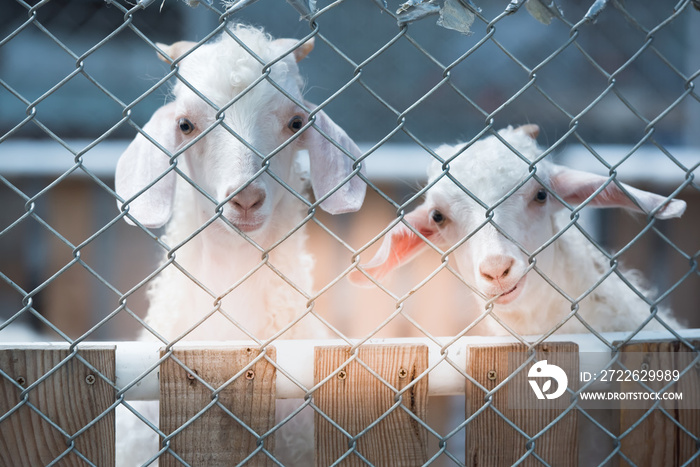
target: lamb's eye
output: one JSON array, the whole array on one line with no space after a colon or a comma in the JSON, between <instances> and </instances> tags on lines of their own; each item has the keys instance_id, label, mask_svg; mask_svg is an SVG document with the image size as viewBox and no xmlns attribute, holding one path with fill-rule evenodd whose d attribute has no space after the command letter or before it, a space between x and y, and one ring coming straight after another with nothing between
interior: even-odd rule
<instances>
[{"instance_id":1,"label":"lamb's eye","mask_svg":"<svg viewBox=\"0 0 700 467\"><path fill-rule=\"evenodd\" d=\"M178 121L178 125L181 132L186 135L191 133L195 129L195 125L189 120L186 118L180 118Z\"/></svg>"},{"instance_id":2,"label":"lamb's eye","mask_svg":"<svg viewBox=\"0 0 700 467\"><path fill-rule=\"evenodd\" d=\"M431 215L431 219L438 225L440 225L444 223L446 219L444 215L438 210L433 210L430 215Z\"/></svg>"},{"instance_id":3,"label":"lamb's eye","mask_svg":"<svg viewBox=\"0 0 700 467\"><path fill-rule=\"evenodd\" d=\"M542 189L538 190L533 200L539 203L543 203L547 200L548 194L548 193L545 189Z\"/></svg>"},{"instance_id":4,"label":"lamb's eye","mask_svg":"<svg viewBox=\"0 0 700 467\"><path fill-rule=\"evenodd\" d=\"M298 131L304 126L304 122L302 117L298 115L293 116L288 123L287 127L293 132L297 132Z\"/></svg>"}]
</instances>

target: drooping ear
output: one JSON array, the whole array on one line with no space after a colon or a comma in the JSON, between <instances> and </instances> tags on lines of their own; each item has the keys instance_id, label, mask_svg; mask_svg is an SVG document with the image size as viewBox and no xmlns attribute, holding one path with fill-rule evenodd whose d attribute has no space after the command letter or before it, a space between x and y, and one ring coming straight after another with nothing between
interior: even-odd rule
<instances>
[{"instance_id":1,"label":"drooping ear","mask_svg":"<svg viewBox=\"0 0 700 467\"><path fill-rule=\"evenodd\" d=\"M363 180L356 175L338 187L341 182L353 171L353 159L335 145L331 140L357 159L363 154L351 138L322 111L315 114L315 122L314 126L307 128L303 136L302 141L309 153L311 182L312 187L315 197L319 199L335 189L333 194L323 201L320 205L327 213L336 214L356 211L361 207L365 197L366 185ZM365 172L364 163L361 172ZM306 104L313 109L314 105Z\"/></svg>"},{"instance_id":2,"label":"drooping ear","mask_svg":"<svg viewBox=\"0 0 700 467\"><path fill-rule=\"evenodd\" d=\"M394 269L409 262L416 257L428 246L426 242L403 223L397 223L385 236L379 249L368 263L360 266L375 279L380 280ZM404 220L412 226L425 237L432 241L437 231L430 223L430 208L422 206L404 216ZM349 273L348 277L351 283L362 286L368 286L372 283L368 277L357 269Z\"/></svg>"},{"instance_id":3,"label":"drooping ear","mask_svg":"<svg viewBox=\"0 0 700 467\"><path fill-rule=\"evenodd\" d=\"M594 198L589 202L588 206L605 208L610 207L619 207L647 214L660 206L664 206L656 212L655 217L661 219L680 217L686 209L686 203L681 200L669 200L663 196L642 190L623 184L624 189L634 198L632 200L615 182L611 182ZM555 166L553 173L550 177L552 189L570 205L577 205L581 203L608 181L608 177L571 169L561 166Z\"/></svg>"},{"instance_id":4,"label":"drooping ear","mask_svg":"<svg viewBox=\"0 0 700 467\"><path fill-rule=\"evenodd\" d=\"M147 227L154 228L164 225L171 216L176 179L176 174L172 171L163 176L170 166L170 157L142 134L139 133L119 158L115 176L115 190L120 197L128 202L129 212L134 218ZM172 152L176 148L175 133L175 103L170 103L157 110L142 130L165 149ZM135 225L129 218L124 218L129 224ZM145 191L132 200L130 199L145 189ZM122 204L117 200L118 207L122 209Z\"/></svg>"},{"instance_id":5,"label":"drooping ear","mask_svg":"<svg viewBox=\"0 0 700 467\"><path fill-rule=\"evenodd\" d=\"M273 43L282 53L294 48L293 53L296 63L302 60L313 50L315 42L314 38L309 39L298 47L299 40L295 39L283 39L274 40Z\"/></svg>"},{"instance_id":6,"label":"drooping ear","mask_svg":"<svg viewBox=\"0 0 700 467\"><path fill-rule=\"evenodd\" d=\"M167 54L169 58L159 53L158 58L166 63L170 63L170 61L174 61L188 51L195 47L197 43L190 41L179 41L169 45L162 43L156 43L157 46Z\"/></svg>"}]
</instances>

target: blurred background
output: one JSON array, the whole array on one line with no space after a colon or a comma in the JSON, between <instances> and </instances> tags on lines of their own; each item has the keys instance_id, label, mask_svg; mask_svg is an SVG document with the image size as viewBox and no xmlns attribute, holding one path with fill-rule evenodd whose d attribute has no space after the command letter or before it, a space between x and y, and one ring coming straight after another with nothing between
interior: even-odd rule
<instances>
[{"instance_id":1,"label":"blurred background","mask_svg":"<svg viewBox=\"0 0 700 467\"><path fill-rule=\"evenodd\" d=\"M333 217L320 213L317 218L352 249L358 250L380 233L425 181L425 169L432 156L422 148L472 139L491 121L495 128L531 122L541 125L540 145L557 145L553 157L577 167L606 174L610 170L584 146L591 147L616 169L622 181L668 196L696 173L700 158L700 103L694 88L700 68L700 12L687 5L676 12L674 2L626 2L624 9L609 5L594 22L571 29L586 13L593 1L560 0L564 18L544 25L523 9L502 18L507 1L476 1L481 10L467 34L439 27L434 15L400 29L394 17L371 0L318 2L323 11L315 20L319 30L314 51L301 64L309 100L320 104L362 74L331 101L325 110L365 151L386 140L367 160L368 176L392 204L372 188L361 212ZM156 86L170 68L158 59L149 41L201 40L220 23L220 2L193 8L178 0L157 1L141 9L123 0L53 0L46 2L8 0L0 17L0 320L21 314L19 321L45 333L48 329L27 311L35 310L72 339L134 339L140 324L123 310L108 320L126 294L129 309L141 317L146 311L143 279L155 269L161 254L150 235L115 219L118 213L112 191L115 161L136 132L124 117L127 106L134 122L141 126L166 101L172 82ZM357 289L343 279L317 299L316 309L349 337L402 336L459 334L477 313L466 287L444 270L404 301L405 312L419 327L401 315L380 329L379 325L396 309L397 301L440 265L438 253L427 253L386 280L393 296L376 289ZM625 266L640 269L660 295L670 290L664 302L692 327L700 327L700 279L696 264L700 246L700 194L695 183L676 194L689 204L684 218L661 222L643 234L646 219L617 211L586 211L585 226L609 251L625 250L620 259ZM303 38L312 30L291 5L281 0L258 0L230 18L263 27L275 37ZM309 229L317 259L316 288L323 288L352 263L353 251L313 223ZM389 1L388 11L396 11L400 2Z\"/></svg>"}]
</instances>

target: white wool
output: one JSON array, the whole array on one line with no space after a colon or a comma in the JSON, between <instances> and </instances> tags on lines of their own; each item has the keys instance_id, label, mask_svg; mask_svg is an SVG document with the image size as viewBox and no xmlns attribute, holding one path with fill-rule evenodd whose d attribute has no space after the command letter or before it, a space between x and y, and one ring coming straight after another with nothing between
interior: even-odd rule
<instances>
[{"instance_id":1,"label":"white wool","mask_svg":"<svg viewBox=\"0 0 700 467\"><path fill-rule=\"evenodd\" d=\"M174 87L175 123L180 118L188 118L199 132L211 131L178 158L178 169L184 176L177 176L171 217L160 240L162 261L157 272L148 284L149 307L141 339L181 340L254 340L264 342L281 332L280 338L328 338L331 332L310 311L307 302L312 290L313 259L306 249L307 234L301 226L309 208L275 180L275 176L297 193L305 193L308 176L300 168L296 146L291 144L271 157L268 172L259 173L263 162L254 151L264 156L276 149L292 134L287 125L290 116L301 112L298 105L265 79L250 87L263 74L263 65L227 34L223 33L220 38L186 53L178 63L179 79ZM139 465L158 451L156 435L135 417L122 414L117 424L117 466ZM234 223L232 200L221 207L221 216L217 214L216 204L249 183L252 188L265 187L264 227L253 229L248 239L234 231L226 221ZM286 465L308 465L312 450L312 414L303 412L278 431L276 456ZM248 26L232 25L229 30L265 63L277 58L281 53L267 34ZM271 67L269 78L300 102L303 83L293 54L288 55ZM257 146L251 149L220 125L214 126L216 109L226 107L224 123L235 129L239 136ZM139 404L149 418L157 416L157 403ZM285 418L299 403L286 401L280 406ZM308 141L312 136L302 135L301 141ZM200 186L196 189L188 179L194 180Z\"/></svg>"},{"instance_id":2,"label":"white wool","mask_svg":"<svg viewBox=\"0 0 700 467\"><path fill-rule=\"evenodd\" d=\"M223 33L214 40L197 47L181 60L179 65L180 75L185 78L187 83L177 80L173 93L178 96L195 89L217 105L222 106L262 76L263 64L271 62L280 55L279 49L274 47L272 38L261 30L247 25L233 24L228 29L232 34ZM287 56L270 67L269 78L295 97L300 99L304 81L298 72L298 68L292 56ZM259 104L269 103L279 98L279 92L265 79L255 86L253 94L260 96ZM241 42L255 55L252 55L241 46Z\"/></svg>"}]
</instances>

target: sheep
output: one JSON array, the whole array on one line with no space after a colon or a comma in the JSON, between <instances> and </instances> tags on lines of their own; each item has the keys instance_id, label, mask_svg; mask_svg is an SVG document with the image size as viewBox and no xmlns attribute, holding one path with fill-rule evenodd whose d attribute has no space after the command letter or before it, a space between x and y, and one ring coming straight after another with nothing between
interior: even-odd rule
<instances>
[{"instance_id":1,"label":"sheep","mask_svg":"<svg viewBox=\"0 0 700 467\"><path fill-rule=\"evenodd\" d=\"M543 154L536 142L540 127L530 124L515 128L509 127L471 144L443 145L435 151L445 161L446 171L436 159L428 169L429 180L424 202L389 230L372 260L349 273L350 281L364 286L380 280L394 268L407 263L428 247L427 240L447 254L448 262L475 293L484 310L482 332L488 335L542 335L550 332L569 333L619 331L633 331L647 323L645 329L663 329L660 319L676 330L681 325L659 307L658 314L651 314L649 291L643 287L638 272L611 270L610 260L587 239L575 225L570 225L573 207L583 203L588 207L619 207L665 219L681 216L685 209L685 202L636 189L605 177L571 169L539 158Z\"/></svg>"},{"instance_id":2,"label":"sheep","mask_svg":"<svg viewBox=\"0 0 700 467\"><path fill-rule=\"evenodd\" d=\"M214 40L201 45L181 40L169 46L157 44L166 55L160 57L178 68L179 77L173 89L174 99L157 110L119 159L114 183L126 222L150 228L166 226L159 243L164 246L162 263L147 290L149 306L141 339L158 339L167 344L183 340L218 340L251 339L264 343L276 338L326 338L332 335L307 304L312 291L312 257L306 250L305 223L310 216L310 204L302 197L309 184L321 208L332 214L356 211L362 205L366 187L353 166L361 153L351 138L321 110L302 99L303 82L296 63L313 50L314 40L273 39L260 29L234 23ZM124 455L139 454L139 464L157 451L131 446L127 440L117 449L122 458L118 465L134 465ZM309 443L308 439L299 441L282 430L277 435L277 447L284 452L286 443ZM291 447L289 465L304 464L293 456L309 455L304 446ZM308 172L302 156L304 150L308 152Z\"/></svg>"}]
</instances>

